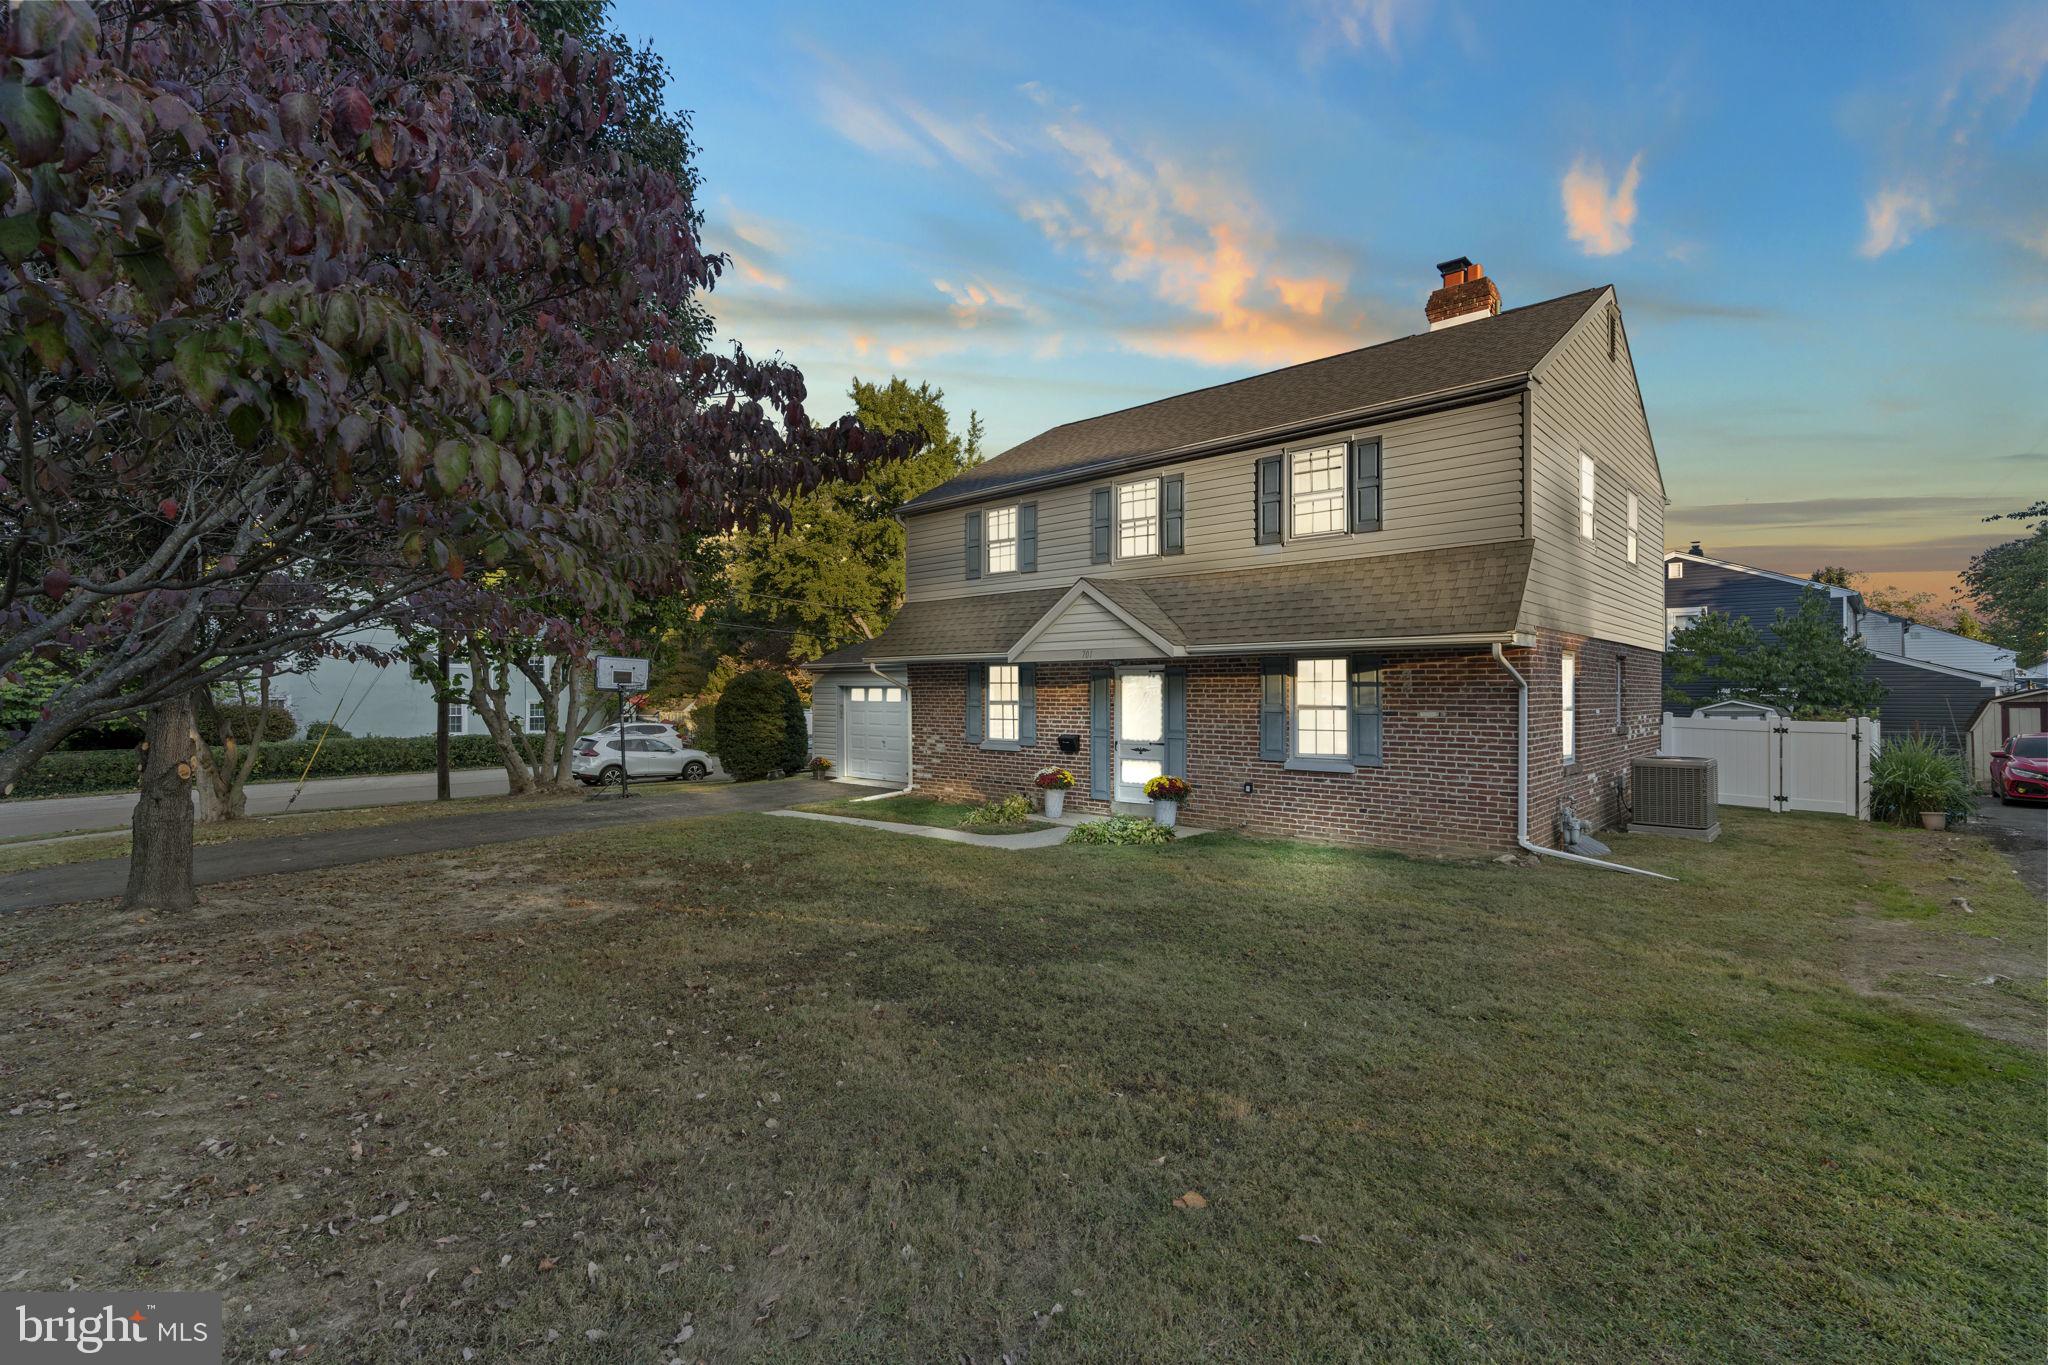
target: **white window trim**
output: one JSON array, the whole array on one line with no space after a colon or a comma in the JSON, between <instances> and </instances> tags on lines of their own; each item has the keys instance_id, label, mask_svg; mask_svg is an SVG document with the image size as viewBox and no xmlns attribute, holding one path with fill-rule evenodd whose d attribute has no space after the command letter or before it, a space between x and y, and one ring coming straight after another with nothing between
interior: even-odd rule
<instances>
[{"instance_id":1,"label":"white window trim","mask_svg":"<svg viewBox=\"0 0 2048 1365\"><path fill-rule=\"evenodd\" d=\"M1577 678L1577 656L1570 651L1563 653L1561 665L1561 746L1563 762L1567 765L1575 764L1577 753L1576 735L1577 713L1576 686Z\"/></svg>"},{"instance_id":2,"label":"white window trim","mask_svg":"<svg viewBox=\"0 0 2048 1365\"><path fill-rule=\"evenodd\" d=\"M1149 559L1161 556L1163 543L1163 507L1160 475L1113 484L1112 499L1112 556L1114 561ZM1124 494L1126 490L1149 487L1151 491L1151 550L1142 552L1126 552L1124 548Z\"/></svg>"},{"instance_id":3,"label":"white window trim","mask_svg":"<svg viewBox=\"0 0 2048 1365\"><path fill-rule=\"evenodd\" d=\"M1638 562L1639 504L1638 496L1632 491L1626 494L1626 516L1627 524L1625 553L1627 562L1633 564Z\"/></svg>"},{"instance_id":4,"label":"white window trim","mask_svg":"<svg viewBox=\"0 0 2048 1365\"><path fill-rule=\"evenodd\" d=\"M1684 562L1677 560L1666 561L1666 580L1681 580L1684 575Z\"/></svg>"},{"instance_id":5,"label":"white window trim","mask_svg":"<svg viewBox=\"0 0 2048 1365\"><path fill-rule=\"evenodd\" d=\"M1351 728L1350 668L1348 658L1343 656L1305 655L1292 660L1288 721L1288 750L1290 767L1352 772L1350 732ZM1330 753L1304 751L1302 743L1304 710L1335 711L1338 721L1339 750ZM1319 703L1312 707L1303 701L1303 667L1312 664L1335 665L1337 696L1336 703Z\"/></svg>"},{"instance_id":6,"label":"white window trim","mask_svg":"<svg viewBox=\"0 0 2048 1365\"><path fill-rule=\"evenodd\" d=\"M1581 451L1579 455L1579 486L1578 493L1580 534L1583 539L1591 540L1595 537L1597 502L1597 468L1592 458Z\"/></svg>"},{"instance_id":7,"label":"white window trim","mask_svg":"<svg viewBox=\"0 0 2048 1365\"><path fill-rule=\"evenodd\" d=\"M1702 616L1707 609L1702 607L1693 607L1673 608L1667 607L1665 611L1666 625L1666 648L1670 647L1671 641L1677 630Z\"/></svg>"},{"instance_id":8,"label":"white window trim","mask_svg":"<svg viewBox=\"0 0 2048 1365\"><path fill-rule=\"evenodd\" d=\"M528 702L524 719L526 732L530 734L544 734L547 728L546 705L544 699L533 699ZM540 717L539 725L535 725L535 714L538 710Z\"/></svg>"},{"instance_id":9,"label":"white window trim","mask_svg":"<svg viewBox=\"0 0 2048 1365\"><path fill-rule=\"evenodd\" d=\"M1289 450L1284 455L1286 514L1286 540L1293 541L1343 535L1350 530L1350 447L1347 441ZM1337 485L1333 495L1337 498L1336 524L1323 531L1302 531L1299 525L1300 503L1296 483L1296 459L1305 456L1327 456L1332 452L1336 453Z\"/></svg>"},{"instance_id":10,"label":"white window trim","mask_svg":"<svg viewBox=\"0 0 2048 1365\"><path fill-rule=\"evenodd\" d=\"M984 743L996 746L1018 747L1021 743L1022 693L1021 670L1019 664L989 665L984 690ZM1004 685L1009 693L1008 698L998 699L998 685ZM1008 734L999 733L999 724Z\"/></svg>"},{"instance_id":11,"label":"white window trim","mask_svg":"<svg viewBox=\"0 0 2048 1365\"><path fill-rule=\"evenodd\" d=\"M1011 504L1006 506L986 509L983 519L983 572L990 576L1018 573L1019 530L1019 510L1022 504ZM994 532L996 518L1004 513L1008 516L1010 535L1000 541ZM1010 561L1007 568L997 568L996 563L996 548L999 543L1008 547Z\"/></svg>"}]
</instances>

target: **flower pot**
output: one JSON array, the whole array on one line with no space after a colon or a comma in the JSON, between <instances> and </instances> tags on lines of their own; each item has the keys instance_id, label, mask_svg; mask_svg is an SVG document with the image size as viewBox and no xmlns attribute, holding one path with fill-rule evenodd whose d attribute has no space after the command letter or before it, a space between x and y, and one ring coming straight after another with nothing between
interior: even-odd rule
<instances>
[{"instance_id":1,"label":"flower pot","mask_svg":"<svg viewBox=\"0 0 2048 1365\"><path fill-rule=\"evenodd\" d=\"M814 780L826 780L828 774L827 770L820 768L811 769Z\"/></svg>"},{"instance_id":2,"label":"flower pot","mask_svg":"<svg viewBox=\"0 0 2048 1365\"><path fill-rule=\"evenodd\" d=\"M1166 800L1154 800L1154 822L1165 828L1173 828L1177 823L1178 802Z\"/></svg>"},{"instance_id":3,"label":"flower pot","mask_svg":"<svg viewBox=\"0 0 2048 1365\"><path fill-rule=\"evenodd\" d=\"M1048 818L1059 819L1063 813L1064 799L1065 793L1063 789L1053 788L1044 789L1044 812Z\"/></svg>"},{"instance_id":4,"label":"flower pot","mask_svg":"<svg viewBox=\"0 0 2048 1365\"><path fill-rule=\"evenodd\" d=\"M1946 812L1930 811L1921 811L1920 820L1924 828L1931 831L1941 831L1946 830L1948 823L1948 816Z\"/></svg>"}]
</instances>

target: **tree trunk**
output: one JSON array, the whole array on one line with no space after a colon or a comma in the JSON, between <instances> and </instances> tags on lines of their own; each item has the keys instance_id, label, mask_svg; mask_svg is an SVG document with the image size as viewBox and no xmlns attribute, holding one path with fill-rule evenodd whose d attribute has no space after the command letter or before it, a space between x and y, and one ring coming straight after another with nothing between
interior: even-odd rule
<instances>
[{"instance_id":1,"label":"tree trunk","mask_svg":"<svg viewBox=\"0 0 2048 1365\"><path fill-rule=\"evenodd\" d=\"M443 801L452 799L449 742L449 702L446 692L450 657L444 636L437 646L436 657L437 677L435 685L436 709L436 799Z\"/></svg>"},{"instance_id":2,"label":"tree trunk","mask_svg":"<svg viewBox=\"0 0 2048 1365\"><path fill-rule=\"evenodd\" d=\"M222 763L215 765L209 747L195 725L191 737L191 753L198 775L198 819L200 823L218 823L246 817L246 785L260 757L270 701L270 682L267 672L259 681L256 724L246 749L238 744L230 727L222 727Z\"/></svg>"},{"instance_id":3,"label":"tree trunk","mask_svg":"<svg viewBox=\"0 0 2048 1365\"><path fill-rule=\"evenodd\" d=\"M122 908L129 910L185 911L194 906L192 782L195 774L192 752L194 729L193 705L189 695L181 695L151 708L147 713L140 796L133 815L129 876Z\"/></svg>"},{"instance_id":4,"label":"tree trunk","mask_svg":"<svg viewBox=\"0 0 2048 1365\"><path fill-rule=\"evenodd\" d=\"M535 785L533 767L507 712L509 684L502 664L494 669L478 640L473 636L469 648L471 668L470 706L483 720L501 754L507 774L510 794L517 795L532 791Z\"/></svg>"}]
</instances>

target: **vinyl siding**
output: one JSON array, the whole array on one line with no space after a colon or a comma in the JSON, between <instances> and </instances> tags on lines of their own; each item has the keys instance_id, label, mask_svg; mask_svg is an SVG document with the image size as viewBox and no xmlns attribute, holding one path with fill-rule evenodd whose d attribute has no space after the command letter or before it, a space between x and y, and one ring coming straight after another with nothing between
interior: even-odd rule
<instances>
[{"instance_id":1,"label":"vinyl siding","mask_svg":"<svg viewBox=\"0 0 2048 1365\"><path fill-rule=\"evenodd\" d=\"M842 747L842 692L845 687L881 684L873 672L862 668L821 673L813 679L811 715L811 753L829 758L840 772L844 770L844 755ZM905 670L891 669L883 670L893 682L907 686Z\"/></svg>"},{"instance_id":2,"label":"vinyl siding","mask_svg":"<svg viewBox=\"0 0 2048 1365\"><path fill-rule=\"evenodd\" d=\"M1899 618L1868 611L1860 617L1859 630L1872 652L1926 661L1998 677L2012 673L2016 663L2014 652L1934 627L1904 622Z\"/></svg>"},{"instance_id":3,"label":"vinyl siding","mask_svg":"<svg viewBox=\"0 0 2048 1365\"><path fill-rule=\"evenodd\" d=\"M1882 742L1917 734L1962 750L1970 721L1985 699L1996 694L1990 679L1980 681L1875 655L1866 671L1888 689L1878 711Z\"/></svg>"},{"instance_id":4,"label":"vinyl siding","mask_svg":"<svg viewBox=\"0 0 2048 1365\"><path fill-rule=\"evenodd\" d=\"M1097 602L1081 596L1018 658L1027 662L1071 660L1151 658L1161 656L1157 647Z\"/></svg>"},{"instance_id":5,"label":"vinyl siding","mask_svg":"<svg viewBox=\"0 0 2048 1365\"><path fill-rule=\"evenodd\" d=\"M1079 577L1179 574L1317 561L1521 538L1522 399L1519 395L1467 408L1370 427L1306 444L1320 445L1348 437L1378 438L1382 442L1384 530L1356 535L1341 533L1264 546L1254 544L1254 477L1258 458L1298 447L1269 446L1163 466L1135 477L1179 473L1185 478L1184 553L1091 565L1089 493L1102 479L1033 492L1038 508L1038 572L966 578L964 526L967 512L1012 504L1014 497L907 517L907 597L917 600L1068 586ZM1647 548L1660 545L1654 530L1644 538Z\"/></svg>"},{"instance_id":6,"label":"vinyl siding","mask_svg":"<svg viewBox=\"0 0 2048 1365\"><path fill-rule=\"evenodd\" d=\"M1525 629L1557 629L1661 651L1664 639L1663 486L1624 331L1616 358L1610 361L1608 311L1604 303L1593 307L1537 368L1531 415L1531 534L1536 543L1521 625ZM1579 521L1579 456L1582 451L1596 463L1595 537L1582 538ZM1625 556L1627 493L1638 497L1637 560L1631 565Z\"/></svg>"}]
</instances>

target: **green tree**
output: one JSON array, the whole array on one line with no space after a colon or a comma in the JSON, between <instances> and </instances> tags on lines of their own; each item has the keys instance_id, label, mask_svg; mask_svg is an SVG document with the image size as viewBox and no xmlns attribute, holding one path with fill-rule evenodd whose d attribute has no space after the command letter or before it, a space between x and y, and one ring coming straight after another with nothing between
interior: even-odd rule
<instances>
[{"instance_id":1,"label":"green tree","mask_svg":"<svg viewBox=\"0 0 2048 1365\"><path fill-rule=\"evenodd\" d=\"M1820 595L1810 594L1795 613L1777 612L1770 639L1748 619L1709 611L1674 633L1665 657L1674 679L1681 684L1711 686L1718 694L1770 702L1802 720L1873 714L1886 693L1883 685L1868 675L1869 651L1861 639L1844 636L1838 619Z\"/></svg>"},{"instance_id":2,"label":"green tree","mask_svg":"<svg viewBox=\"0 0 2048 1365\"><path fill-rule=\"evenodd\" d=\"M926 383L913 386L898 376L883 386L855 379L850 392L862 429L890 435L923 433L930 441L917 456L874 466L858 481L829 483L787 500L789 528L747 532L729 542L723 568L724 602L711 613L724 652L799 664L879 633L900 607L905 589L903 529L894 515L905 503L980 461L981 423L971 413L964 438L952 432L941 391Z\"/></svg>"},{"instance_id":3,"label":"green tree","mask_svg":"<svg viewBox=\"0 0 2048 1365\"><path fill-rule=\"evenodd\" d=\"M788 678L771 668L757 668L740 674L724 687L715 710L718 753L726 772L737 781L757 780L778 771L793 772L803 767L808 748L801 702Z\"/></svg>"},{"instance_id":4,"label":"green tree","mask_svg":"<svg viewBox=\"0 0 2048 1365\"><path fill-rule=\"evenodd\" d=\"M1990 547L1973 557L1960 576L1965 589L1975 603L1992 642L2015 651L2020 667L2031 668L2048 656L2048 501L2037 501L2026 508L1984 519L2032 523L2027 535Z\"/></svg>"}]
</instances>

